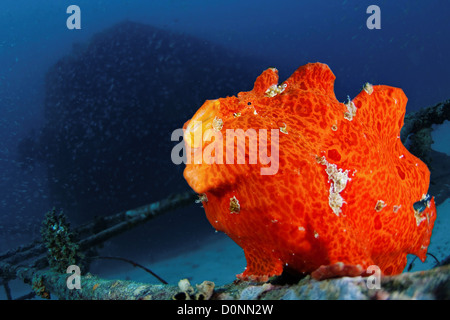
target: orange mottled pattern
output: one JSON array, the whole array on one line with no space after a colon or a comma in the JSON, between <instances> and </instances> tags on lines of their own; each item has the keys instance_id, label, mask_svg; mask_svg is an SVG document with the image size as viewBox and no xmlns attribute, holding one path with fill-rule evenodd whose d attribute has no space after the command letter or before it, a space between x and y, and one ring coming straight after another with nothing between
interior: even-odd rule
<instances>
[{"instance_id":1,"label":"orange mottled pattern","mask_svg":"<svg viewBox=\"0 0 450 320\"><path fill-rule=\"evenodd\" d=\"M272 94L267 93L278 84L278 71L273 68L265 70L257 79L251 92L241 92L236 96L206 101L193 118L210 123L220 121L215 130L224 134L224 139L211 139L193 147L187 143L188 159L197 163L187 164L184 175L190 186L200 195L208 219L214 228L227 234L244 250L247 266L239 278L265 282L268 277L281 274L284 269L296 273L310 273L317 279L341 276L363 276L370 265L377 265L385 275L401 273L406 265L406 254L414 254L424 261L436 216L434 198L428 199L423 210L415 211L413 205L427 194L430 175L427 165L407 151L400 141L400 130L403 125L407 98L401 89L382 85L369 86L350 102L340 103L334 95L334 75L326 64L312 63L301 67ZM206 163L204 156L194 156L195 149L202 151L213 144L225 153L225 144L234 142L225 138L226 129L243 129L268 130L267 151L274 142L279 146L278 172L272 175L261 175L261 168L271 164L250 163L250 148L236 150L233 163ZM332 168L348 177L344 188L338 193L342 200L338 208L333 209L330 198L337 183L326 170ZM238 152L245 152L245 163L236 163ZM279 139L271 138L270 129L279 129ZM238 204L238 210L231 208L231 203Z\"/></svg>"}]
</instances>

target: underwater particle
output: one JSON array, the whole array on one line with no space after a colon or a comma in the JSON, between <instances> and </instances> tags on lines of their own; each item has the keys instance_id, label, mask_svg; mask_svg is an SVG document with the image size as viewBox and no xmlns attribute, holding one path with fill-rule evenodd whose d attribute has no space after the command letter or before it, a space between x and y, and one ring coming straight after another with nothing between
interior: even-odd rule
<instances>
[{"instance_id":1,"label":"underwater particle","mask_svg":"<svg viewBox=\"0 0 450 320\"><path fill-rule=\"evenodd\" d=\"M275 84L271 86L266 90L265 95L267 97L274 97L279 94L280 94L286 89L287 85L286 83L285 83L281 85L277 85Z\"/></svg>"},{"instance_id":2,"label":"underwater particle","mask_svg":"<svg viewBox=\"0 0 450 320\"><path fill-rule=\"evenodd\" d=\"M366 82L363 87L363 90L370 95L373 93L373 85L367 82Z\"/></svg>"},{"instance_id":3,"label":"underwater particle","mask_svg":"<svg viewBox=\"0 0 450 320\"><path fill-rule=\"evenodd\" d=\"M356 107L352 100L348 96L348 100L345 104L346 108L347 106L347 110L344 114L344 118L350 121L352 121L354 116L356 115L357 108Z\"/></svg>"},{"instance_id":4,"label":"underwater particle","mask_svg":"<svg viewBox=\"0 0 450 320\"><path fill-rule=\"evenodd\" d=\"M212 126L215 131L220 131L223 127L223 120L219 118L216 117L213 119Z\"/></svg>"},{"instance_id":5,"label":"underwater particle","mask_svg":"<svg viewBox=\"0 0 450 320\"><path fill-rule=\"evenodd\" d=\"M232 196L234 197L230 198L230 213L236 213L236 214L240 212L240 205L238 199L237 200L236 196Z\"/></svg>"},{"instance_id":6,"label":"underwater particle","mask_svg":"<svg viewBox=\"0 0 450 320\"><path fill-rule=\"evenodd\" d=\"M378 200L375 206L375 210L378 212L380 212L385 206L386 208L386 205L384 201L382 200Z\"/></svg>"}]
</instances>

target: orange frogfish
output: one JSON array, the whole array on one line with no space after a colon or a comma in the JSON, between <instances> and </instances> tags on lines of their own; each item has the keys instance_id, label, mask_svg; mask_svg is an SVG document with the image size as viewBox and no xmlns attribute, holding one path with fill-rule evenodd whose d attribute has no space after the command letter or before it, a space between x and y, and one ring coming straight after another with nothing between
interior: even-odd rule
<instances>
[{"instance_id":1,"label":"orange frogfish","mask_svg":"<svg viewBox=\"0 0 450 320\"><path fill-rule=\"evenodd\" d=\"M344 103L339 103L334 94L334 75L326 64L312 63L298 68L283 84L278 84L278 71L270 67L256 79L253 90L230 97L206 101L190 120L184 125L184 138L187 161L184 176L188 183L199 196L209 221L216 230L224 232L243 249L247 262L246 271L236 276L242 280L264 281L283 272L310 274L316 279L344 276L372 275L373 265L385 275L400 274L406 266L408 254L415 254L424 262L436 216L434 199L427 194L430 176L427 166L404 147L400 139L400 130L403 125L407 98L401 89L387 86L366 84L355 98Z\"/></svg>"}]
</instances>

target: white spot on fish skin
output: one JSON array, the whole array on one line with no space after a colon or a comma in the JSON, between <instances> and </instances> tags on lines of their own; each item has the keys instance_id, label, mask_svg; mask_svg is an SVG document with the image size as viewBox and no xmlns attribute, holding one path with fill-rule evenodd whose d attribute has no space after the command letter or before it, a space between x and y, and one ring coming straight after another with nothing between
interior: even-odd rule
<instances>
[{"instance_id":1,"label":"white spot on fish skin","mask_svg":"<svg viewBox=\"0 0 450 320\"><path fill-rule=\"evenodd\" d=\"M349 96L348 97L348 101L345 103L344 103L347 108L347 110L344 114L344 118L350 121L352 121L354 116L356 115L357 108L356 107L352 100L351 100Z\"/></svg>"},{"instance_id":2,"label":"white spot on fish skin","mask_svg":"<svg viewBox=\"0 0 450 320\"><path fill-rule=\"evenodd\" d=\"M280 127L280 132L285 133L283 134L288 134L287 127L285 123L282 123L285 125L282 127Z\"/></svg>"},{"instance_id":3,"label":"white spot on fish skin","mask_svg":"<svg viewBox=\"0 0 450 320\"><path fill-rule=\"evenodd\" d=\"M277 85L275 84L271 86L266 90L265 95L267 97L274 97L279 94L280 94L286 89L287 85L286 83L285 83L281 85Z\"/></svg>"},{"instance_id":4,"label":"white spot on fish skin","mask_svg":"<svg viewBox=\"0 0 450 320\"><path fill-rule=\"evenodd\" d=\"M373 85L367 82L366 82L363 87L364 91L368 94L370 95L372 94L374 90L373 89Z\"/></svg>"},{"instance_id":5,"label":"white spot on fish skin","mask_svg":"<svg viewBox=\"0 0 450 320\"><path fill-rule=\"evenodd\" d=\"M326 172L330 183L329 196L329 205L335 214L339 216L342 206L345 202L343 198L340 194L345 188L347 183L352 179L348 177L349 170L344 171L340 168L338 169L336 164L331 164L323 157L321 158L317 156L316 161L322 165L326 165L325 173Z\"/></svg>"},{"instance_id":6,"label":"white spot on fish skin","mask_svg":"<svg viewBox=\"0 0 450 320\"><path fill-rule=\"evenodd\" d=\"M378 212L380 212L385 206L386 208L386 205L384 201L382 200L378 200L375 206L375 210Z\"/></svg>"},{"instance_id":7,"label":"white spot on fish skin","mask_svg":"<svg viewBox=\"0 0 450 320\"><path fill-rule=\"evenodd\" d=\"M199 199L195 200L195 203L209 202L208 201L207 195L203 193L204 194L198 194L198 198Z\"/></svg>"},{"instance_id":8,"label":"white spot on fish skin","mask_svg":"<svg viewBox=\"0 0 450 320\"><path fill-rule=\"evenodd\" d=\"M240 211L240 204L236 196L232 196L234 197L230 198L230 204L229 209L231 214L236 213L234 214L238 214Z\"/></svg>"},{"instance_id":9,"label":"white spot on fish skin","mask_svg":"<svg viewBox=\"0 0 450 320\"><path fill-rule=\"evenodd\" d=\"M218 132L219 131L223 128L223 120L217 117L216 117L213 119L212 126L214 130L214 131Z\"/></svg>"},{"instance_id":10,"label":"white spot on fish skin","mask_svg":"<svg viewBox=\"0 0 450 320\"><path fill-rule=\"evenodd\" d=\"M418 226L422 223L421 222L426 220L428 218L424 217L419 216L422 214L418 211L414 210L414 214L416 221L417 226Z\"/></svg>"}]
</instances>

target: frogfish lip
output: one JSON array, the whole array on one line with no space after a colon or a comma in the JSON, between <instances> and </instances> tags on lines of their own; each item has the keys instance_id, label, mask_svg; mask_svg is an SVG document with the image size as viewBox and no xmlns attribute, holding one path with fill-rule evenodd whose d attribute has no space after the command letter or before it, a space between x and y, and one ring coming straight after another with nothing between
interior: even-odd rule
<instances>
[{"instance_id":1,"label":"frogfish lip","mask_svg":"<svg viewBox=\"0 0 450 320\"><path fill-rule=\"evenodd\" d=\"M194 115L191 120L187 121L184 126L185 128L184 139L186 146L192 149L195 149L203 146L203 142L209 141L212 135L213 125L214 120L218 112L221 103L217 100L207 100L202 106Z\"/></svg>"}]
</instances>

